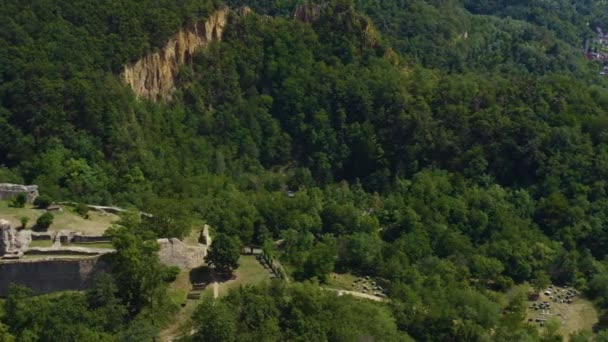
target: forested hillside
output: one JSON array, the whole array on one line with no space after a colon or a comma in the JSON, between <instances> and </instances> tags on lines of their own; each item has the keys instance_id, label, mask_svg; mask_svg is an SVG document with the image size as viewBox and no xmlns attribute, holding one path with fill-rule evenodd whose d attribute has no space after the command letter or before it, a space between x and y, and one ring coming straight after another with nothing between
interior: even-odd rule
<instances>
[{"instance_id":1,"label":"forested hillside","mask_svg":"<svg viewBox=\"0 0 608 342\"><path fill-rule=\"evenodd\" d=\"M113 231L119 251L112 276L103 278L86 294L68 293L49 298L30 298L25 290L17 288L4 304L0 341L57 341L151 340L171 316L163 294L172 272L156 265L152 238L187 236L189 221L201 220L243 244L263 246L281 260L296 281L326 284L332 271L381 278L387 285L390 304L354 304L348 299L336 300L310 284L272 285L235 291L220 301L204 303L193 319L199 330L193 340L252 341L352 341L357 339L444 341L561 341L556 329L539 330L526 321L526 292L516 285L531 283L541 290L549 281L577 288L593 300L602 318L608 309L608 81L599 75L602 65L583 59L582 44L600 27L608 26L608 7L603 1L510 1L336 0L299 7L300 15L293 16L300 1L118 0L29 1L7 0L0 9L0 182L31 183L53 199L137 208L154 214L142 220L128 216ZM201 50L180 71L172 101L140 101L119 76L122 66L162 46L171 34L225 6L245 6L253 8L249 15L231 14L222 39ZM608 333L600 323L594 331L574 332L571 341L608 340ZM78 330L64 322L82 316Z\"/></svg>"}]
</instances>

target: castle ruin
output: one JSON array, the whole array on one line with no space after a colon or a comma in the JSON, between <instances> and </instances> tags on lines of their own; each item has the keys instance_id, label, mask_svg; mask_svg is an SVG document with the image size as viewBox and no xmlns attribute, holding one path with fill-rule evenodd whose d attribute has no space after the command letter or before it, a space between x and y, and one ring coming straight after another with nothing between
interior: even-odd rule
<instances>
[{"instance_id":1,"label":"castle ruin","mask_svg":"<svg viewBox=\"0 0 608 342\"><path fill-rule=\"evenodd\" d=\"M33 203L36 198L39 194L38 187L37 185L23 185L7 183L0 183L0 200L8 200L12 199L19 194L25 194L27 199L27 203Z\"/></svg>"},{"instance_id":2,"label":"castle ruin","mask_svg":"<svg viewBox=\"0 0 608 342\"><path fill-rule=\"evenodd\" d=\"M96 273L109 270L109 265L107 255L115 252L114 248L106 248L94 247L94 243L105 242L110 242L111 238L107 236L92 236L84 235L79 232L66 231L35 233L29 230L18 230L12 227L8 221L0 219L0 296L5 296L11 283L27 286L37 294L69 290L82 290L90 287ZM201 234L201 239L207 242L190 245L176 239L159 239L160 250L158 254L161 263L182 268L190 269L202 266L211 240L208 227L206 225ZM32 240L51 240L52 244L48 247L30 247Z\"/></svg>"}]
</instances>

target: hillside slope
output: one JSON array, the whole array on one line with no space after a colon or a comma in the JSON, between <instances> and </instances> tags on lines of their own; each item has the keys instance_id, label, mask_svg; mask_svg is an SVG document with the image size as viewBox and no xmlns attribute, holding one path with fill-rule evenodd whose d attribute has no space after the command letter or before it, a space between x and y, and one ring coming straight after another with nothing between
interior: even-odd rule
<instances>
[{"instance_id":1,"label":"hillside slope","mask_svg":"<svg viewBox=\"0 0 608 342\"><path fill-rule=\"evenodd\" d=\"M508 290L530 282L540 291L551 282L576 288L594 301L602 316L608 307L607 228L608 208L608 83L599 74L601 64L585 60L581 48L595 25L602 25L606 11L602 2L560 1L506 3L498 1L347 1L312 2L297 8L298 1L227 1L232 8L247 4L254 10L246 16L230 12L212 40L199 34L193 47L182 46L178 37L202 22L210 22L225 4L215 1L79 1L30 2L9 0L0 12L0 181L40 185L41 193L58 200L135 206L153 216L125 218L115 233L127 252L109 281L133 298L120 297L120 304L129 309L128 324L116 330L91 318L86 325L110 338L141 331L152 337L164 320L134 318L140 313L161 317L162 285L172 274L140 265L155 265L153 238L188 235L187 222L202 221L236 244L263 246L283 263L294 280L326 283L332 271L370 277L386 289L391 305L362 304L360 312L348 298L337 302L311 285L272 285L232 292L218 305L206 303L227 325L217 323L226 340L290 340L307 333L308 340L351 340L380 334L374 323L386 328L392 339L441 340L537 340L557 338L559 328L540 329L525 322L527 293ZM7 321L12 335L26 336L42 315L31 314L26 321ZM93 312L101 303L74 293L82 311ZM157 61L168 55L168 62L141 69L146 60ZM377 312L370 324L364 318ZM339 312L344 320L331 320Z\"/></svg>"}]
</instances>

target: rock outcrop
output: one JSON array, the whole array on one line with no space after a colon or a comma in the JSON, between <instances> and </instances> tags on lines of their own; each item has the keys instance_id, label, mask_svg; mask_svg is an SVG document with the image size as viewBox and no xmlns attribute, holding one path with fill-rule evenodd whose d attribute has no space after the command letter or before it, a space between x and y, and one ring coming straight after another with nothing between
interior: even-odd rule
<instances>
[{"instance_id":1,"label":"rock outcrop","mask_svg":"<svg viewBox=\"0 0 608 342\"><path fill-rule=\"evenodd\" d=\"M28 248L32 240L31 231L27 230L18 231L10 226L10 222L4 220L0 220L0 257L20 257Z\"/></svg>"},{"instance_id":2,"label":"rock outcrop","mask_svg":"<svg viewBox=\"0 0 608 342\"><path fill-rule=\"evenodd\" d=\"M25 194L29 203L33 203L33 202L39 194L37 185L25 185L5 183L0 183L0 200L7 200L11 199L19 194Z\"/></svg>"},{"instance_id":3,"label":"rock outcrop","mask_svg":"<svg viewBox=\"0 0 608 342\"><path fill-rule=\"evenodd\" d=\"M180 31L171 37L164 47L160 51L149 54L132 64L125 66L121 75L124 82L131 86L138 98L155 101L160 100L171 100L172 94L175 89L175 83L179 67L191 59L196 49L208 46L212 41L221 40L228 18L229 13L228 9L222 9L217 11L207 19L199 22L186 29Z\"/></svg>"},{"instance_id":4,"label":"rock outcrop","mask_svg":"<svg viewBox=\"0 0 608 342\"><path fill-rule=\"evenodd\" d=\"M0 256L7 254L12 247L14 243L15 237L15 230L10 227L10 222L4 220L0 220Z\"/></svg>"},{"instance_id":5,"label":"rock outcrop","mask_svg":"<svg viewBox=\"0 0 608 342\"><path fill-rule=\"evenodd\" d=\"M188 245L175 238L169 239L159 239L158 242L160 246L159 257L162 264L173 266L177 266L183 268L190 268L190 269L202 266L204 262L204 258L207 253L207 246L200 244L194 246Z\"/></svg>"}]
</instances>

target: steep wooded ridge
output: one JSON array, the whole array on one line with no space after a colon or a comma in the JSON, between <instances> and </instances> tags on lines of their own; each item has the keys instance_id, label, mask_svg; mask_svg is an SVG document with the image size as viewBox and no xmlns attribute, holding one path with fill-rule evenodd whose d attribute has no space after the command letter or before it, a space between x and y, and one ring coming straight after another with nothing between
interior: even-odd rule
<instances>
[{"instance_id":1,"label":"steep wooded ridge","mask_svg":"<svg viewBox=\"0 0 608 342\"><path fill-rule=\"evenodd\" d=\"M185 63L191 59L193 54L197 49L208 46L212 41L221 40L225 29L230 11L226 7L215 12L208 18L178 32L170 38L164 47L158 51L147 55L133 63L125 66L121 74L123 81L129 85L140 99L159 100L170 100L175 89L175 82L179 68Z\"/></svg>"},{"instance_id":2,"label":"steep wooded ridge","mask_svg":"<svg viewBox=\"0 0 608 342\"><path fill-rule=\"evenodd\" d=\"M137 209L152 216L127 215L111 231L117 252L106 277L94 282L92 291L66 293L50 297L29 297L26 291L13 290L0 309L0 340L26 341L153 341L176 314L191 287L184 272L174 283L175 269L164 268L157 253L158 237L192 237L189 227L204 222L213 227L227 257L222 268L232 268L241 245L262 246L289 271L290 284L250 287L203 304L184 331L201 332L187 341L359 341L506 341L557 341L571 334L570 341L608 341L608 330L591 317L553 311L526 303L537 290L543 295L550 283L568 286L594 302L600 317L608 317L608 78L600 75L603 64L585 59L581 48L608 28L608 3L584 0L517 1L337 0L303 0L67 0L39 1L5 0L0 8L0 182L37 185L48 201L69 201ZM349 290L385 291L390 304L357 302L318 288L316 282ZM20 216L16 201L0 203L0 210ZM251 6L253 13L244 17L222 9ZM569 303L558 297L561 309L587 303Z\"/></svg>"},{"instance_id":3,"label":"steep wooded ridge","mask_svg":"<svg viewBox=\"0 0 608 342\"><path fill-rule=\"evenodd\" d=\"M211 42L221 40L228 22L231 10L227 8L221 8L207 18L179 31L168 39L167 43L158 51L150 53L133 63L124 66L121 75L122 80L132 88L138 98L156 101L161 100L170 101L176 88L176 80L180 66L191 60L196 50L208 46ZM308 23L312 23L320 19L323 10L328 5L309 4L298 6L294 9L293 19ZM356 14L352 13L365 37L364 42L374 47L379 39L379 35L370 21ZM238 15L246 15L251 12L247 6L238 8Z\"/></svg>"}]
</instances>

